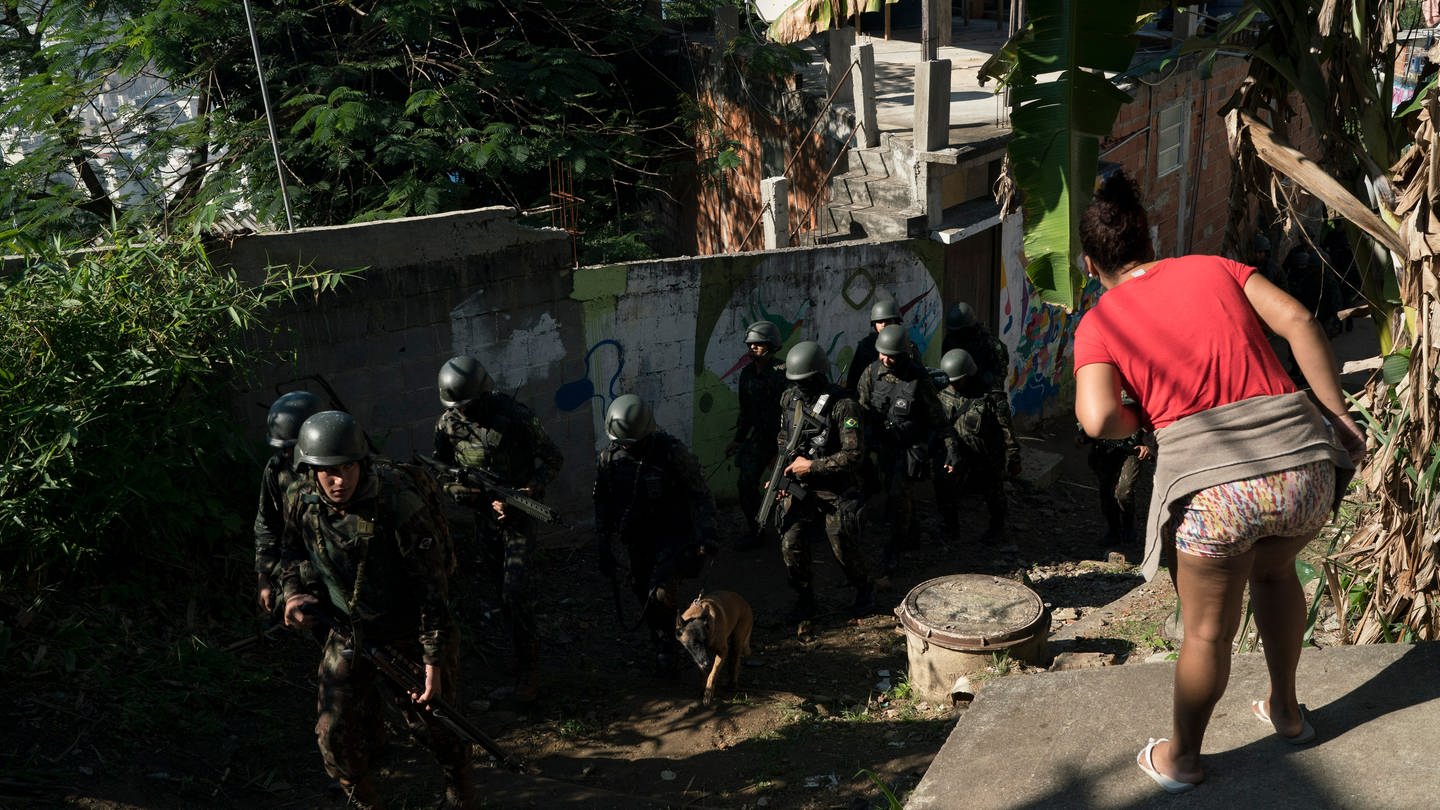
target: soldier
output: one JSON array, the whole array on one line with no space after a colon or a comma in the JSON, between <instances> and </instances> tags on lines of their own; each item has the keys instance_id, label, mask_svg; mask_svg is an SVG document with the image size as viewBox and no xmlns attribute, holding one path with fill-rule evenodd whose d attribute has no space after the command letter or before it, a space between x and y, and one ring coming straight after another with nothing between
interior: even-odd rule
<instances>
[{"instance_id":1,"label":"soldier","mask_svg":"<svg viewBox=\"0 0 1440 810\"><path fill-rule=\"evenodd\" d=\"M781 346L780 332L772 322L762 321L750 325L745 336L751 361L739 374L739 417L736 424L734 438L726 448L726 456L738 454L736 461L738 472L737 484L740 507L747 524L746 535L736 542L736 550L754 549L762 544L762 534L756 520L761 504L762 480L774 456L774 448L770 439L779 431L779 399L787 383L782 372L775 362L775 353Z\"/></svg>"},{"instance_id":2,"label":"soldier","mask_svg":"<svg viewBox=\"0 0 1440 810\"><path fill-rule=\"evenodd\" d=\"M876 341L881 330L890 325L904 325L898 305L894 299L887 295L878 298L871 307L870 318L872 329L857 345L852 356L846 378L846 387L850 392L855 392L861 376L878 357ZM922 362L918 349L911 344L911 354L917 363Z\"/></svg>"},{"instance_id":3,"label":"soldier","mask_svg":"<svg viewBox=\"0 0 1440 810\"><path fill-rule=\"evenodd\" d=\"M613 582L616 575L612 543L617 538L625 547L629 556L631 590L642 606L642 617L655 648L657 672L674 676L679 659L674 632L680 579L697 577L717 549L715 506L696 459L680 440L657 429L649 406L633 393L617 397L606 410L605 427L610 443L599 455L594 493L599 568L602 574Z\"/></svg>"},{"instance_id":4,"label":"soldier","mask_svg":"<svg viewBox=\"0 0 1440 810\"><path fill-rule=\"evenodd\" d=\"M783 472L790 480L781 491L772 495L781 499L780 531L783 557L790 586L798 594L790 619L807 623L815 614L810 548L811 541L823 537L847 579L856 591L852 609L858 617L873 609L873 586L859 542L860 510L863 504L859 473L864 452L860 407L846 392L828 381L828 356L815 341L804 341L791 348L785 360L786 376L792 383L780 399L781 427L778 440L782 453L796 425L803 423L797 454L788 460Z\"/></svg>"},{"instance_id":5,"label":"soldier","mask_svg":"<svg viewBox=\"0 0 1440 810\"><path fill-rule=\"evenodd\" d=\"M931 447L946 434L944 415L927 369L913 358L911 343L902 326L893 323L879 332L876 346L879 356L859 379L858 399L867 421L873 427L878 451L880 477L885 495L885 511L891 532L884 548L882 567L887 573L895 569L901 549L915 545L913 484L932 474Z\"/></svg>"},{"instance_id":6,"label":"soldier","mask_svg":"<svg viewBox=\"0 0 1440 810\"><path fill-rule=\"evenodd\" d=\"M493 391L492 379L484 367L472 357L458 356L447 361L439 371L437 384L441 403L446 409L437 421L434 436L435 459L447 465L481 470L494 476L500 484L536 498L543 498L545 485L557 476L564 457L530 410L506 394ZM485 496L485 492L451 481L445 488L457 502L475 508L476 543L489 570L494 571L499 584L502 612L517 658L516 684L493 695L526 704L538 697L539 642L527 572L528 564L537 529L534 517Z\"/></svg>"},{"instance_id":7,"label":"soldier","mask_svg":"<svg viewBox=\"0 0 1440 810\"><path fill-rule=\"evenodd\" d=\"M1003 342L991 335L977 318L972 307L964 302L957 302L946 315L946 333L942 341L942 351L946 353L957 348L965 350L977 366L978 384L983 385L994 403L996 413L1001 422L1006 450L1006 468L1002 471L1005 477L1016 477L1021 471L1022 465L1020 449L1013 426L1008 394L1005 387L1010 368L1008 351Z\"/></svg>"},{"instance_id":8,"label":"soldier","mask_svg":"<svg viewBox=\"0 0 1440 810\"><path fill-rule=\"evenodd\" d=\"M267 442L274 450L263 471L259 503L253 526L255 553L255 567L258 583L258 604L267 614L275 611L280 579L280 543L284 525L283 496L296 477L293 468L293 449L301 426L305 420L319 410L318 399L308 391L291 391L274 400L267 416Z\"/></svg>"},{"instance_id":9,"label":"soldier","mask_svg":"<svg viewBox=\"0 0 1440 810\"><path fill-rule=\"evenodd\" d=\"M1096 476L1101 510L1107 524L1107 532L1103 540L1106 546L1137 559L1136 553L1141 550L1135 534L1135 507L1136 485L1143 469L1154 458L1147 432L1142 429L1123 439L1092 439L1077 425L1080 445L1090 444L1087 462Z\"/></svg>"},{"instance_id":10,"label":"soldier","mask_svg":"<svg viewBox=\"0 0 1440 810\"><path fill-rule=\"evenodd\" d=\"M370 776L370 750L383 729L381 700L393 698L401 710L413 719L415 706L438 696L454 702L459 691L459 635L448 600L447 559L438 540L437 520L408 479L394 468L373 465L364 435L351 415L338 411L323 411L308 418L300 429L296 447L297 479L285 495L285 525L281 547L286 626L309 628L319 623L305 608L323 599L351 620L351 645L333 631L325 641L319 671L318 719L315 729L326 771L342 785L350 799L363 807L379 807L380 800ZM469 807L474 800L467 745L428 712L418 713L428 733L420 735L443 767L445 786L444 808ZM425 692L407 696L377 686L378 673L368 658L353 653L363 637L366 643L385 644L410 658L423 660ZM307 560L323 584L319 598L304 591L299 568Z\"/></svg>"},{"instance_id":11,"label":"soldier","mask_svg":"<svg viewBox=\"0 0 1440 810\"><path fill-rule=\"evenodd\" d=\"M993 396L971 355L963 349L951 349L942 357L941 366L950 384L940 392L939 400L952 435L947 441L947 458L935 481L936 497L947 532L954 537L959 530L958 509L960 496L967 491L977 491L986 503L989 519L982 541L991 542L1003 537L1007 506L1003 482L1005 469L1014 467L1018 449L1007 443L1003 421Z\"/></svg>"}]
</instances>

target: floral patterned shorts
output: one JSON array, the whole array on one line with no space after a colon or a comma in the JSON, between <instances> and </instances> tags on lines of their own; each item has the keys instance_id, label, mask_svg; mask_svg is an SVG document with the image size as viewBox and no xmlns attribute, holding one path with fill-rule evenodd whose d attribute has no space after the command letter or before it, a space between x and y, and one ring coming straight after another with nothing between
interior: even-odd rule
<instances>
[{"instance_id":1,"label":"floral patterned shorts","mask_svg":"<svg viewBox=\"0 0 1440 810\"><path fill-rule=\"evenodd\" d=\"M1176 550L1203 557L1219 558L1238 556L1248 552L1259 540L1269 537L1296 537L1317 533L1329 519L1334 494L1335 468L1331 461L1317 461L1287 470L1223 484L1201 490L1192 495L1179 518L1172 518L1165 526L1165 535L1173 534Z\"/></svg>"}]
</instances>

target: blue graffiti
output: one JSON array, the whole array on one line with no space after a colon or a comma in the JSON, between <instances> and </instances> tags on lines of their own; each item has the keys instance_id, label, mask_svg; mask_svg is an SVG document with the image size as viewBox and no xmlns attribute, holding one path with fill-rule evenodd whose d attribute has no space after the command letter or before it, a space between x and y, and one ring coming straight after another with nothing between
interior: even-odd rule
<instances>
[{"instance_id":1,"label":"blue graffiti","mask_svg":"<svg viewBox=\"0 0 1440 810\"><path fill-rule=\"evenodd\" d=\"M556 408L561 411L570 412L584 407L593 399L603 399L596 391L593 383L590 379L591 368L590 363L591 357L601 346L610 346L615 349L617 366L608 383L607 392L611 400L618 396L615 386L624 367L624 348L619 342L612 339L598 341L589 349L584 357L585 369L584 374L581 378L564 383L556 391L554 399Z\"/></svg>"}]
</instances>

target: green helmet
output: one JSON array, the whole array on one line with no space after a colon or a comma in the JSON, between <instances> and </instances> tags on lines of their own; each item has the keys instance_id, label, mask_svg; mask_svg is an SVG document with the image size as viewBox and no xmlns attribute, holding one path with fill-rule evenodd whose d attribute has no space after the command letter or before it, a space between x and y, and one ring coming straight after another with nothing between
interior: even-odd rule
<instances>
[{"instance_id":1,"label":"green helmet","mask_svg":"<svg viewBox=\"0 0 1440 810\"><path fill-rule=\"evenodd\" d=\"M782 343L778 328L771 321L760 321L751 324L747 329L745 344L765 344L778 349Z\"/></svg>"},{"instance_id":2,"label":"green helmet","mask_svg":"<svg viewBox=\"0 0 1440 810\"><path fill-rule=\"evenodd\" d=\"M883 297L876 300L870 310L870 320L872 324L883 321L896 320L901 320L901 315L896 301L889 297Z\"/></svg>"},{"instance_id":3,"label":"green helmet","mask_svg":"<svg viewBox=\"0 0 1440 810\"><path fill-rule=\"evenodd\" d=\"M438 380L439 397L443 406L449 408L454 407L463 402L477 397L493 388L492 378L477 359L467 356L456 356L447 361L439 371Z\"/></svg>"},{"instance_id":4,"label":"green helmet","mask_svg":"<svg viewBox=\"0 0 1440 810\"><path fill-rule=\"evenodd\" d=\"M651 409L641 398L633 394L625 394L615 399L607 409L605 420L605 428L608 438L614 441L639 441L655 431L655 423Z\"/></svg>"},{"instance_id":5,"label":"green helmet","mask_svg":"<svg viewBox=\"0 0 1440 810\"><path fill-rule=\"evenodd\" d=\"M829 362L824 350L816 341L802 341L791 348L785 357L785 371L787 379L794 381L809 379L818 375L823 378L828 378Z\"/></svg>"},{"instance_id":6,"label":"green helmet","mask_svg":"<svg viewBox=\"0 0 1440 810\"><path fill-rule=\"evenodd\" d=\"M972 376L977 373L978 368L972 356L963 349L952 349L944 354L941 360L941 368L950 382L956 382Z\"/></svg>"},{"instance_id":7,"label":"green helmet","mask_svg":"<svg viewBox=\"0 0 1440 810\"><path fill-rule=\"evenodd\" d=\"M289 448L295 445L301 426L308 418L319 410L319 399L307 391L291 391L278 397L270 408L267 418L267 443L273 448Z\"/></svg>"},{"instance_id":8,"label":"green helmet","mask_svg":"<svg viewBox=\"0 0 1440 810\"><path fill-rule=\"evenodd\" d=\"M904 356L907 352L910 341L904 327L898 324L890 324L881 329L877 336L875 345L878 354L888 356Z\"/></svg>"},{"instance_id":9,"label":"green helmet","mask_svg":"<svg viewBox=\"0 0 1440 810\"><path fill-rule=\"evenodd\" d=\"M316 467L330 467L366 459L369 455L368 445L363 431L351 415L342 411L331 410L317 413L305 420L300 428L296 449L296 463Z\"/></svg>"},{"instance_id":10,"label":"green helmet","mask_svg":"<svg viewBox=\"0 0 1440 810\"><path fill-rule=\"evenodd\" d=\"M968 303L958 302L946 313L946 329L954 331L968 328L976 324L976 317L973 309Z\"/></svg>"}]
</instances>

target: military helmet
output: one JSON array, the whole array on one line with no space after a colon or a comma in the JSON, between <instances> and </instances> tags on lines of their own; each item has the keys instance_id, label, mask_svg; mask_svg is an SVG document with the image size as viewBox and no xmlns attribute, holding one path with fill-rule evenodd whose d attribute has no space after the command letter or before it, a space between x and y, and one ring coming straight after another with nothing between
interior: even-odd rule
<instances>
[{"instance_id":1,"label":"military helmet","mask_svg":"<svg viewBox=\"0 0 1440 810\"><path fill-rule=\"evenodd\" d=\"M441 403L444 407L451 408L491 390L493 386L492 378L477 359L467 356L456 356L447 361L439 371L437 384Z\"/></svg>"},{"instance_id":2,"label":"military helmet","mask_svg":"<svg viewBox=\"0 0 1440 810\"><path fill-rule=\"evenodd\" d=\"M886 296L877 299L870 309L870 323L874 323L893 320L897 321L902 320L898 305L893 298Z\"/></svg>"},{"instance_id":3,"label":"military helmet","mask_svg":"<svg viewBox=\"0 0 1440 810\"><path fill-rule=\"evenodd\" d=\"M637 441L651 434L655 429L653 414L649 406L639 397L633 394L625 394L615 399L607 409L605 420L605 428L608 438L615 441Z\"/></svg>"},{"instance_id":4,"label":"military helmet","mask_svg":"<svg viewBox=\"0 0 1440 810\"><path fill-rule=\"evenodd\" d=\"M886 356L897 356L906 355L910 341L904 327L898 324L891 324L886 326L878 333L875 345L878 354Z\"/></svg>"},{"instance_id":5,"label":"military helmet","mask_svg":"<svg viewBox=\"0 0 1440 810\"><path fill-rule=\"evenodd\" d=\"M974 310L968 303L958 302L946 313L946 329L953 331L965 329L975 325L976 321Z\"/></svg>"},{"instance_id":6,"label":"military helmet","mask_svg":"<svg viewBox=\"0 0 1440 810\"><path fill-rule=\"evenodd\" d=\"M363 460L369 456L368 442L360 426L350 414L342 411L330 410L311 415L301 426L296 447L296 463L316 467L332 467L355 461Z\"/></svg>"},{"instance_id":7,"label":"military helmet","mask_svg":"<svg viewBox=\"0 0 1440 810\"><path fill-rule=\"evenodd\" d=\"M315 395L307 391L291 391L278 397L271 406L267 418L267 443L273 448L289 448L295 446L301 426L308 418L319 410L319 400Z\"/></svg>"},{"instance_id":8,"label":"military helmet","mask_svg":"<svg viewBox=\"0 0 1440 810\"><path fill-rule=\"evenodd\" d=\"M794 381L809 379L817 375L828 379L829 361L824 349L814 341L802 341L791 348L785 357L785 371L787 379Z\"/></svg>"},{"instance_id":9,"label":"military helmet","mask_svg":"<svg viewBox=\"0 0 1440 810\"><path fill-rule=\"evenodd\" d=\"M949 381L956 382L977 374L978 368L972 356L966 350L957 348L946 352L941 359L941 368Z\"/></svg>"},{"instance_id":10,"label":"military helmet","mask_svg":"<svg viewBox=\"0 0 1440 810\"><path fill-rule=\"evenodd\" d=\"M1270 252L1271 248L1270 240L1262 233L1257 233L1252 237L1251 247L1254 252Z\"/></svg>"},{"instance_id":11,"label":"military helmet","mask_svg":"<svg viewBox=\"0 0 1440 810\"><path fill-rule=\"evenodd\" d=\"M749 325L745 338L745 344L765 344L778 349L782 343L778 328L771 321L759 321Z\"/></svg>"}]
</instances>

